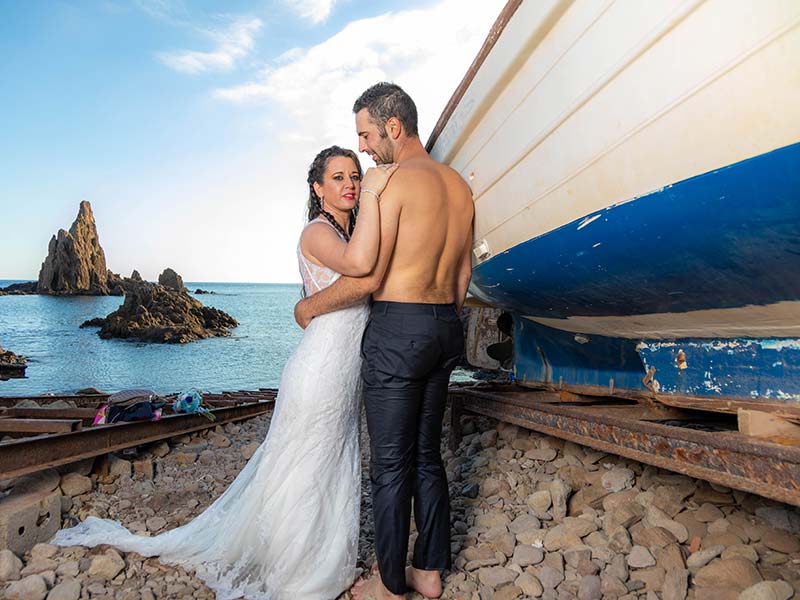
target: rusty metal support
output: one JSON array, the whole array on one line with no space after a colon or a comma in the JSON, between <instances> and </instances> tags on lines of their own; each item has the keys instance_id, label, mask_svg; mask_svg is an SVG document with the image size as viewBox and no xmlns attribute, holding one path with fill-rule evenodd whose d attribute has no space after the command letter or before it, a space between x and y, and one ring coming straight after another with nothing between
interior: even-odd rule
<instances>
[{"instance_id":1,"label":"rusty metal support","mask_svg":"<svg viewBox=\"0 0 800 600\"><path fill-rule=\"evenodd\" d=\"M537 394L548 393L529 391L523 394L509 390L504 391L452 388L450 396L456 411L465 411L488 416L590 447L665 469L794 505L800 507L800 448L758 441L734 432L707 432L643 421L637 416L627 418L614 415L614 411L602 406L568 406L536 401Z\"/></svg>"},{"instance_id":2,"label":"rusty metal support","mask_svg":"<svg viewBox=\"0 0 800 600\"><path fill-rule=\"evenodd\" d=\"M186 415L180 414L164 416L158 421L144 421L120 423L91 427L77 431L24 438L0 444L0 480L7 479L128 448L257 416L270 411L275 403L272 399L254 401L252 397L240 405L211 409L216 418L213 422L203 416L195 414ZM263 393L261 397L274 398L274 394Z\"/></svg>"}]
</instances>

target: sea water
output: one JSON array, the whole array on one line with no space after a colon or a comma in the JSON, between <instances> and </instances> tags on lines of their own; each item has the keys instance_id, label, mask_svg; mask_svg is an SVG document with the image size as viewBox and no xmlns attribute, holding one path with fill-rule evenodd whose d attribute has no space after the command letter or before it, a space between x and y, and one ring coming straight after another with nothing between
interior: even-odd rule
<instances>
[{"instance_id":1,"label":"sea water","mask_svg":"<svg viewBox=\"0 0 800 600\"><path fill-rule=\"evenodd\" d=\"M161 393L177 392L191 387L213 392L278 386L282 368L303 334L293 317L293 306L301 297L301 286L297 284L255 284L186 282L187 289L201 288L215 293L194 296L205 305L215 307L233 316L239 323L230 336L205 339L186 344L166 344L99 338L98 328L80 328L81 323L95 317L103 317L117 309L124 299L117 296L78 296L60 297L40 295L0 296L0 346L29 358L25 379L0 380L0 395L22 395L48 393L70 393L87 386L109 391L142 387ZM14 282L0 280L0 286L4 287Z\"/></svg>"},{"instance_id":2,"label":"sea water","mask_svg":"<svg viewBox=\"0 0 800 600\"><path fill-rule=\"evenodd\" d=\"M164 394L192 388L214 392L278 387L283 366L302 336L302 329L294 322L293 307L301 297L301 286L297 284L265 284L186 282L189 291L199 288L215 293L194 296L205 305L215 307L233 316L239 323L230 336L206 339L184 344L165 344L100 338L96 327L80 329L81 323L92 318L106 316L121 305L123 298L116 296L73 296L61 297L40 295L0 296L0 346L29 358L25 378L0 381L0 396L35 395L45 393L73 393L81 388L92 387L109 392L133 388L145 388ZM454 380L470 380L468 372L456 371ZM18 282L0 280L0 288ZM358 353L359 347L348 350Z\"/></svg>"}]
</instances>

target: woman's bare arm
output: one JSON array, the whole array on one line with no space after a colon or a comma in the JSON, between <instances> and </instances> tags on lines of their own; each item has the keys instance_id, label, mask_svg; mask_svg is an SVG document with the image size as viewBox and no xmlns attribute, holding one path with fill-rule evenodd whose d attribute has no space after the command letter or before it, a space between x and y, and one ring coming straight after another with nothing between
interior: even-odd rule
<instances>
[{"instance_id":1,"label":"woman's bare arm","mask_svg":"<svg viewBox=\"0 0 800 600\"><path fill-rule=\"evenodd\" d=\"M344 241L331 227L323 223L316 223L306 228L301 238L301 250L306 257L343 275L355 277L367 276L373 269L377 259L380 240L380 213L378 203L378 196L383 190L388 180L396 169L396 164L384 168L370 168L363 179L358 219L349 243Z\"/></svg>"}]
</instances>

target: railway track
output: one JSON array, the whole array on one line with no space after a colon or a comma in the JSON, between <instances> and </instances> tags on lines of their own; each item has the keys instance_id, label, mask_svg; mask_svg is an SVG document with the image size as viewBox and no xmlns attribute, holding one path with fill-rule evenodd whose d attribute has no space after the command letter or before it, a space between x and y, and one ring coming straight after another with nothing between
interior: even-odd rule
<instances>
[{"instance_id":1,"label":"railway track","mask_svg":"<svg viewBox=\"0 0 800 600\"><path fill-rule=\"evenodd\" d=\"M202 415L173 413L169 402L164 408L164 412L159 420L127 422L92 426L95 414L108 395L103 394L84 396L64 395L0 397L0 436L10 437L0 444L0 480L13 478L92 457L103 456L109 453L258 416L272 410L277 391L272 388L253 391L235 391L204 395L203 402L214 416L213 421ZM38 406L17 406L27 400L35 402ZM76 405L66 407L64 403Z\"/></svg>"},{"instance_id":2,"label":"railway track","mask_svg":"<svg viewBox=\"0 0 800 600\"><path fill-rule=\"evenodd\" d=\"M460 416L466 412L487 416L661 468L790 504L800 507L800 440L796 438L761 438L745 435L737 431L735 414L670 407L650 402L574 394L563 395L551 390L536 390L510 385L480 385L473 387L451 387L451 447L457 447L460 437Z\"/></svg>"}]
</instances>

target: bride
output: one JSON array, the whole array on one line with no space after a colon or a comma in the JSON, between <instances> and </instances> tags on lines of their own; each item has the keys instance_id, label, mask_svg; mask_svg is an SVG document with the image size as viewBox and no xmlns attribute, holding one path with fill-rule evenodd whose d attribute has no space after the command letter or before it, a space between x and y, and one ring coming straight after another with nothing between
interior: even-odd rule
<instances>
[{"instance_id":1,"label":"bride","mask_svg":"<svg viewBox=\"0 0 800 600\"><path fill-rule=\"evenodd\" d=\"M305 330L302 340L284 367L271 425L264 441L224 494L188 524L153 537L135 536L117 522L90 516L76 527L58 532L52 543L64 546L109 544L127 552L136 552L144 556L159 556L162 562L191 568L222 599L243 598L267 600L331 600L353 584L359 534L360 462L358 439L360 360L358 348L367 316L367 304L363 303L313 319ZM374 268L379 248L379 196L397 166L389 165L369 169L361 182L361 167L355 152L334 146L319 152L309 169L308 223L301 236L297 253L305 294L312 294L332 284L340 275L365 276Z\"/></svg>"}]
</instances>

